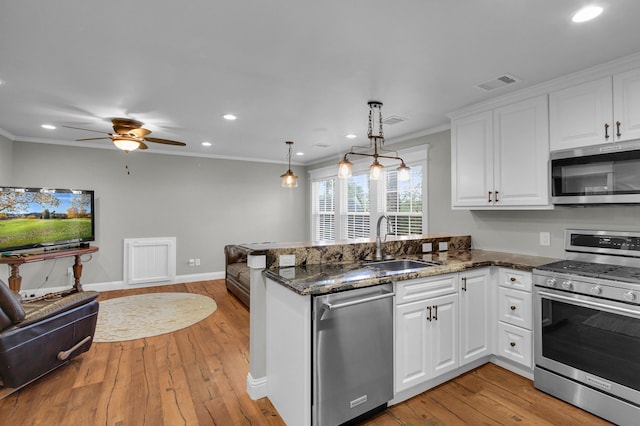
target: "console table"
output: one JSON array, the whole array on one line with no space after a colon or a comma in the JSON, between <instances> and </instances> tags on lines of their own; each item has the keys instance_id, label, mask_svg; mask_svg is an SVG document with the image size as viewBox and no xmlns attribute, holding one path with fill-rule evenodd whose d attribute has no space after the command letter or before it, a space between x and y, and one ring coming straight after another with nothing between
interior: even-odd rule
<instances>
[{"instance_id":1,"label":"console table","mask_svg":"<svg viewBox=\"0 0 640 426\"><path fill-rule=\"evenodd\" d=\"M46 251L31 253L19 254L15 254L4 257L0 257L0 264L7 264L10 268L11 273L8 280L10 289L16 291L20 291L22 279L19 273L19 269L22 264L75 256L75 261L73 266L74 282L74 289L78 291L82 291L82 287L80 281L83 266L81 260L82 255L90 254L98 251L98 247L91 246L89 247L84 247L64 249L54 249Z\"/></svg>"}]
</instances>

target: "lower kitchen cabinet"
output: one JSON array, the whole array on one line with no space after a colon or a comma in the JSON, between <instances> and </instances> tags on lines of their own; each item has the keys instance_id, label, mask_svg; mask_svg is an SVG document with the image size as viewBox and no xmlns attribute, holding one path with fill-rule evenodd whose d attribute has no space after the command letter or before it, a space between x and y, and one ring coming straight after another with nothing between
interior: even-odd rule
<instances>
[{"instance_id":1,"label":"lower kitchen cabinet","mask_svg":"<svg viewBox=\"0 0 640 426\"><path fill-rule=\"evenodd\" d=\"M460 331L460 362L461 366L488 355L492 354L491 311L491 276L489 267L467 271L459 274Z\"/></svg>"},{"instance_id":2,"label":"lower kitchen cabinet","mask_svg":"<svg viewBox=\"0 0 640 426\"><path fill-rule=\"evenodd\" d=\"M455 369L458 367L458 293L452 293L447 295L435 297L413 302L397 304L395 316L396 321L395 364L395 393L399 392ZM435 282L441 282L440 276Z\"/></svg>"}]
</instances>

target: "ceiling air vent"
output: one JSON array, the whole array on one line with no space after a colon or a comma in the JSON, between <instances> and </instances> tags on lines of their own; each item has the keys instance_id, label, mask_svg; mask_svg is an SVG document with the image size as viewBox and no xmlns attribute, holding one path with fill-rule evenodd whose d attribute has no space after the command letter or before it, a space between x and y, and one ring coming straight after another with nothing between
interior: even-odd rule
<instances>
[{"instance_id":1,"label":"ceiling air vent","mask_svg":"<svg viewBox=\"0 0 640 426\"><path fill-rule=\"evenodd\" d=\"M521 81L516 77L509 74L504 74L504 75L480 84L476 85L475 87L479 88L486 91L491 91L511 84Z\"/></svg>"},{"instance_id":2,"label":"ceiling air vent","mask_svg":"<svg viewBox=\"0 0 640 426\"><path fill-rule=\"evenodd\" d=\"M322 148L329 148L330 146L331 145L319 143L317 144L312 145L313 147Z\"/></svg>"},{"instance_id":3,"label":"ceiling air vent","mask_svg":"<svg viewBox=\"0 0 640 426\"><path fill-rule=\"evenodd\" d=\"M396 124L400 122L406 121L407 119L402 117L396 116L390 116L382 120L382 123L386 125L392 125Z\"/></svg>"}]
</instances>

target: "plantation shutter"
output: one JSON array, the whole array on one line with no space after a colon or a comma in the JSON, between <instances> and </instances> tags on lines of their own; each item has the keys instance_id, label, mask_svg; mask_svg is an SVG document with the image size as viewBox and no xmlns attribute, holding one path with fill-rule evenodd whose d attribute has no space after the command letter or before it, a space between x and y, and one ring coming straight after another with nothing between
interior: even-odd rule
<instances>
[{"instance_id":1,"label":"plantation shutter","mask_svg":"<svg viewBox=\"0 0 640 426\"><path fill-rule=\"evenodd\" d=\"M388 170L385 174L384 197L384 212L388 217L395 235L421 235L423 232L422 213L422 181L423 167L419 165L411 166L409 181L399 181L397 177L398 173L394 170Z\"/></svg>"},{"instance_id":2,"label":"plantation shutter","mask_svg":"<svg viewBox=\"0 0 640 426\"><path fill-rule=\"evenodd\" d=\"M313 223L313 239L316 241L335 241L336 237L335 232L335 177L321 180L314 181L312 185L313 209L312 215Z\"/></svg>"},{"instance_id":3,"label":"plantation shutter","mask_svg":"<svg viewBox=\"0 0 640 426\"><path fill-rule=\"evenodd\" d=\"M343 213L342 218L343 235L347 239L370 238L370 196L369 173L351 176L347 181L347 187L346 208Z\"/></svg>"}]
</instances>

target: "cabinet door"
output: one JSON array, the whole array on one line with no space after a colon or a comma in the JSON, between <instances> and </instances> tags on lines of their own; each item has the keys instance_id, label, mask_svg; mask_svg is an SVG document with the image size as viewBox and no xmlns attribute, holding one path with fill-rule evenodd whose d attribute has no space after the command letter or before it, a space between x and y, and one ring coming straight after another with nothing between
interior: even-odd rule
<instances>
[{"instance_id":1,"label":"cabinet door","mask_svg":"<svg viewBox=\"0 0 640 426\"><path fill-rule=\"evenodd\" d=\"M432 348L431 368L432 378L458 368L458 294L453 294L429 300L432 306L432 334L429 342Z\"/></svg>"},{"instance_id":2,"label":"cabinet door","mask_svg":"<svg viewBox=\"0 0 640 426\"><path fill-rule=\"evenodd\" d=\"M561 90L553 92L549 95L550 141L551 151L601 144L613 141L614 132L612 114L613 107L612 92L612 80L609 76L602 79ZM605 131L605 125L610 127ZM605 132L609 137L605 138Z\"/></svg>"},{"instance_id":3,"label":"cabinet door","mask_svg":"<svg viewBox=\"0 0 640 426\"><path fill-rule=\"evenodd\" d=\"M431 346L429 339L431 331L431 324L428 320L428 311L427 307L431 305L429 301L423 300L397 306L395 315L396 323L394 380L396 393L409 388L428 379L430 375L430 367L429 363Z\"/></svg>"},{"instance_id":4,"label":"cabinet door","mask_svg":"<svg viewBox=\"0 0 640 426\"><path fill-rule=\"evenodd\" d=\"M492 197L488 194L494 191L493 186L493 111L489 111L454 120L452 124L452 207L484 207L493 205Z\"/></svg>"},{"instance_id":5,"label":"cabinet door","mask_svg":"<svg viewBox=\"0 0 640 426\"><path fill-rule=\"evenodd\" d=\"M490 314L491 310L490 297L490 273L489 269L474 270L460 274L460 289L459 293L460 309L460 366L482 357L491 354L492 342L490 330L491 319Z\"/></svg>"},{"instance_id":6,"label":"cabinet door","mask_svg":"<svg viewBox=\"0 0 640 426\"><path fill-rule=\"evenodd\" d=\"M640 138L640 69L637 69L616 75L613 78L614 119L613 128L614 141L623 141Z\"/></svg>"},{"instance_id":7,"label":"cabinet door","mask_svg":"<svg viewBox=\"0 0 640 426\"><path fill-rule=\"evenodd\" d=\"M549 184L548 160L549 156L548 109L547 96L545 95L506 106L494 110L494 187L495 193L494 198L495 206L550 205L548 192Z\"/></svg>"}]
</instances>

